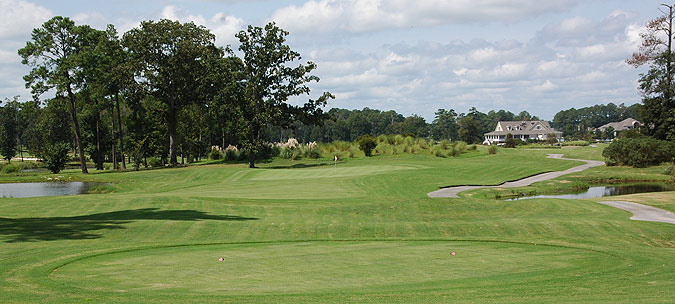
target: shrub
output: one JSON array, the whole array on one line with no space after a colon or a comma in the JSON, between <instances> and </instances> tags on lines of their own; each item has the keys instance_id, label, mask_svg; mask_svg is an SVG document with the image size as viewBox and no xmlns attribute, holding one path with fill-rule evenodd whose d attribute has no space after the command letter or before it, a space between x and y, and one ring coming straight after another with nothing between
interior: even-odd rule
<instances>
[{"instance_id":1,"label":"shrub","mask_svg":"<svg viewBox=\"0 0 675 304\"><path fill-rule=\"evenodd\" d=\"M667 175L671 175L675 176L675 165L671 165L669 166L664 170L664 174Z\"/></svg>"},{"instance_id":2,"label":"shrub","mask_svg":"<svg viewBox=\"0 0 675 304\"><path fill-rule=\"evenodd\" d=\"M457 155L465 152L467 148L467 143L462 141L459 141L455 146L455 150L457 154Z\"/></svg>"},{"instance_id":3,"label":"shrub","mask_svg":"<svg viewBox=\"0 0 675 304\"><path fill-rule=\"evenodd\" d=\"M554 144L558 142L557 138L555 133L549 133L551 134L547 134L546 143L550 144Z\"/></svg>"},{"instance_id":4,"label":"shrub","mask_svg":"<svg viewBox=\"0 0 675 304\"><path fill-rule=\"evenodd\" d=\"M380 135L377 137L377 141L381 143L383 143L387 142L387 136L385 135Z\"/></svg>"},{"instance_id":5,"label":"shrub","mask_svg":"<svg viewBox=\"0 0 675 304\"><path fill-rule=\"evenodd\" d=\"M447 150L449 146L449 141L447 140L442 140L440 143L440 148L444 150Z\"/></svg>"},{"instance_id":6,"label":"shrub","mask_svg":"<svg viewBox=\"0 0 675 304\"><path fill-rule=\"evenodd\" d=\"M234 161L239 160L240 156L240 154L238 148L235 146L230 145L225 149L224 160L230 161Z\"/></svg>"},{"instance_id":7,"label":"shrub","mask_svg":"<svg viewBox=\"0 0 675 304\"><path fill-rule=\"evenodd\" d=\"M603 157L605 157L607 165L625 165L637 167L646 167L652 165L657 165L663 162L670 161L675 157L675 143L667 141L658 140L648 137L643 138L625 138L613 141L603 152Z\"/></svg>"},{"instance_id":8,"label":"shrub","mask_svg":"<svg viewBox=\"0 0 675 304\"><path fill-rule=\"evenodd\" d=\"M375 147L377 146L377 142L375 138L369 135L364 135L359 137L356 141L359 145L359 149L364 152L366 157L368 157L372 156L372 152Z\"/></svg>"},{"instance_id":9,"label":"shrub","mask_svg":"<svg viewBox=\"0 0 675 304\"><path fill-rule=\"evenodd\" d=\"M589 141L579 140L577 141L572 141L564 142L560 145L565 146L589 146L590 144L590 142Z\"/></svg>"},{"instance_id":10,"label":"shrub","mask_svg":"<svg viewBox=\"0 0 675 304\"><path fill-rule=\"evenodd\" d=\"M396 145L400 145L404 143L405 142L405 138L401 135L395 135L394 138L394 142Z\"/></svg>"},{"instance_id":11,"label":"shrub","mask_svg":"<svg viewBox=\"0 0 675 304\"><path fill-rule=\"evenodd\" d=\"M443 154L442 150L438 149L437 149L432 153L437 157L445 158L448 156L444 154Z\"/></svg>"},{"instance_id":12,"label":"shrub","mask_svg":"<svg viewBox=\"0 0 675 304\"><path fill-rule=\"evenodd\" d=\"M214 160L219 160L223 158L223 155L218 149L212 148L211 152L209 154L209 159Z\"/></svg>"},{"instance_id":13,"label":"shrub","mask_svg":"<svg viewBox=\"0 0 675 304\"><path fill-rule=\"evenodd\" d=\"M336 141L333 143L336 149L340 151L349 151L351 148L351 143L343 141Z\"/></svg>"},{"instance_id":14,"label":"shrub","mask_svg":"<svg viewBox=\"0 0 675 304\"><path fill-rule=\"evenodd\" d=\"M161 167L163 167L163 164L160 158L156 157L152 157L148 159L148 165L154 168Z\"/></svg>"},{"instance_id":15,"label":"shrub","mask_svg":"<svg viewBox=\"0 0 675 304\"><path fill-rule=\"evenodd\" d=\"M284 159L290 159L292 158L294 153L293 149L287 148L282 148L280 152L279 158L280 157Z\"/></svg>"},{"instance_id":16,"label":"shrub","mask_svg":"<svg viewBox=\"0 0 675 304\"><path fill-rule=\"evenodd\" d=\"M303 153L305 158L316 159L320 158L321 156L321 155L320 151L316 148L306 148Z\"/></svg>"},{"instance_id":17,"label":"shrub","mask_svg":"<svg viewBox=\"0 0 675 304\"><path fill-rule=\"evenodd\" d=\"M70 144L62 142L58 142L53 144L47 144L42 151L41 155L48 170L55 174L58 173L65 168L65 166L68 161L68 153L70 149Z\"/></svg>"},{"instance_id":18,"label":"shrub","mask_svg":"<svg viewBox=\"0 0 675 304\"><path fill-rule=\"evenodd\" d=\"M497 146L495 145L490 145L488 148L488 154L496 154L498 150Z\"/></svg>"},{"instance_id":19,"label":"shrub","mask_svg":"<svg viewBox=\"0 0 675 304\"><path fill-rule=\"evenodd\" d=\"M18 173L22 171L22 168L19 166L15 164L7 164L2 168L1 172L4 174Z\"/></svg>"},{"instance_id":20,"label":"shrub","mask_svg":"<svg viewBox=\"0 0 675 304\"><path fill-rule=\"evenodd\" d=\"M473 145L469 146L468 150L471 151L476 151L477 149L477 145L475 144L471 144Z\"/></svg>"},{"instance_id":21,"label":"shrub","mask_svg":"<svg viewBox=\"0 0 675 304\"><path fill-rule=\"evenodd\" d=\"M504 146L506 148L514 148L516 147L516 143L514 139L512 134L510 133L509 132L506 136L506 138Z\"/></svg>"},{"instance_id":22,"label":"shrub","mask_svg":"<svg viewBox=\"0 0 675 304\"><path fill-rule=\"evenodd\" d=\"M398 144L396 142L396 137L393 135L387 135L387 143L390 145Z\"/></svg>"}]
</instances>

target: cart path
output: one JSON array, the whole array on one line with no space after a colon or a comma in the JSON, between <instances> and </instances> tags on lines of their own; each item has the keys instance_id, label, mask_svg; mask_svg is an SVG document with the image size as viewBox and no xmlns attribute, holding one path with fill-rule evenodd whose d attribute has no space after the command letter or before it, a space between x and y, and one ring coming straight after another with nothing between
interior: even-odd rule
<instances>
[{"instance_id":1,"label":"cart path","mask_svg":"<svg viewBox=\"0 0 675 304\"><path fill-rule=\"evenodd\" d=\"M621 201L603 201L598 203L624 210L633 213L633 216L629 219L640 221L644 221L661 222L666 223L675 224L675 214L671 212L658 208L653 207L631 202Z\"/></svg>"},{"instance_id":2,"label":"cart path","mask_svg":"<svg viewBox=\"0 0 675 304\"><path fill-rule=\"evenodd\" d=\"M604 162L600 161L563 158L563 154L549 154L547 158L553 158L557 159L570 160L585 162L586 164L574 167L563 171L559 171L544 173L514 181L506 182L502 184L494 186L460 186L444 188L427 194L429 197L440 198L459 198L458 194L464 191L483 188L508 188L528 186L536 182L544 181L552 179L572 173L583 171L590 168L604 165Z\"/></svg>"}]
</instances>

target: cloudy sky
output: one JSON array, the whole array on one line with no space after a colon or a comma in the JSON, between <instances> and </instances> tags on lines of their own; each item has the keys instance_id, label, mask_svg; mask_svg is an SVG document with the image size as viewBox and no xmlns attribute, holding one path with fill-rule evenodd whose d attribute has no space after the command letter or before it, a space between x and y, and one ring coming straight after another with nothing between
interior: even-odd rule
<instances>
[{"instance_id":1,"label":"cloudy sky","mask_svg":"<svg viewBox=\"0 0 675 304\"><path fill-rule=\"evenodd\" d=\"M31 30L55 15L68 16L80 24L85 23L102 30L111 22L122 32L137 26L141 20L167 18L204 25L217 35L217 44L238 46L234 34L249 24L261 26L272 20L290 32L289 45L303 55L303 60L312 60L319 66L315 73L322 80L314 87L313 96L328 90L337 97L329 106L353 109L367 107L385 110L393 109L405 115L418 114L431 121L436 109L442 108L465 112L473 106L484 112L494 109L505 109L516 113L526 110L545 119L551 119L559 110L611 102L629 105L640 101L636 81L641 70L629 66L623 62L637 47L645 22L657 16L660 0L382 0L165 0L128 1L78 0L0 0L0 99L20 95L23 100L31 97L21 77L28 72L16 52L30 37Z\"/></svg>"}]
</instances>

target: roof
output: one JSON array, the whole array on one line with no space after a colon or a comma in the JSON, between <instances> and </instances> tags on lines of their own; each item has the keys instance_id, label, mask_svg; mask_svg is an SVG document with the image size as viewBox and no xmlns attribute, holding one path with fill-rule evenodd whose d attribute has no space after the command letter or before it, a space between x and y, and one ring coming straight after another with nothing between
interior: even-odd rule
<instances>
[{"instance_id":1,"label":"roof","mask_svg":"<svg viewBox=\"0 0 675 304\"><path fill-rule=\"evenodd\" d=\"M612 122L599 127L598 129L603 130L603 131L610 127L612 127L615 131L619 131L631 129L634 129L635 127L640 125L640 122L632 118L627 118L620 122Z\"/></svg>"},{"instance_id":2,"label":"roof","mask_svg":"<svg viewBox=\"0 0 675 304\"><path fill-rule=\"evenodd\" d=\"M484 135L506 135L510 133L515 136L518 135L529 135L548 134L553 133L558 134L562 134L562 132L557 131L551 127L548 121L543 121L540 120L536 121L502 121L498 122L494 132L487 133Z\"/></svg>"}]
</instances>

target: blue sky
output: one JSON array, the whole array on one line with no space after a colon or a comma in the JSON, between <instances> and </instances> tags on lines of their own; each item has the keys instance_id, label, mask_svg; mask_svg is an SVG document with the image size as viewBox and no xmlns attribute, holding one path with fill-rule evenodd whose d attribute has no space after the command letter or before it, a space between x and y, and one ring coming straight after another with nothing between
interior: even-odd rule
<instances>
[{"instance_id":1,"label":"blue sky","mask_svg":"<svg viewBox=\"0 0 675 304\"><path fill-rule=\"evenodd\" d=\"M313 86L313 96L328 90L338 97L328 106L353 109L366 107L397 111L405 115L418 114L431 121L437 109L442 108L465 112L473 106L482 111L505 109L516 113L526 110L545 119L551 119L560 110L609 102L631 104L641 100L636 87L640 71L623 62L637 47L645 22L657 16L660 1L564 0L304 0L221 0L125 1L72 0L56 1L0 0L0 99L20 95L23 100L31 97L21 78L28 72L16 53L30 37L30 31L54 15L69 16L78 22L102 29L110 22L122 32L137 26L140 21L166 18L205 25L217 35L217 44L238 47L234 34L249 24L261 26L272 20L290 32L289 43L307 59L319 65L315 73L322 80Z\"/></svg>"}]
</instances>

